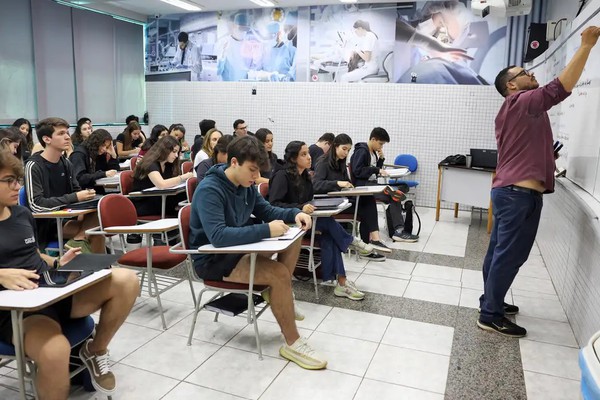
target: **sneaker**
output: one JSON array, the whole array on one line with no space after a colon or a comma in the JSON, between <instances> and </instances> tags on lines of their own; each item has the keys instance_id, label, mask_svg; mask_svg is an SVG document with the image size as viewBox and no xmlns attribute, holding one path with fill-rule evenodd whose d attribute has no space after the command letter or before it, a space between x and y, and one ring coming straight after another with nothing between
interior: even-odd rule
<instances>
[{"instance_id":1,"label":"sneaker","mask_svg":"<svg viewBox=\"0 0 600 400\"><path fill-rule=\"evenodd\" d=\"M393 241L404 242L417 242L419 238L419 236L411 234L411 233L403 231L398 232L400 231L397 230L392 237Z\"/></svg>"},{"instance_id":2,"label":"sneaker","mask_svg":"<svg viewBox=\"0 0 600 400\"><path fill-rule=\"evenodd\" d=\"M335 287L337 285L337 281L334 279L330 279L332 280L325 280L320 283L321 285L326 286L330 286Z\"/></svg>"},{"instance_id":3,"label":"sneaker","mask_svg":"<svg viewBox=\"0 0 600 400\"><path fill-rule=\"evenodd\" d=\"M381 252L388 253L392 253L392 249L391 249L380 240L374 241L376 240L372 240L371 239L370 244L376 251Z\"/></svg>"},{"instance_id":4,"label":"sneaker","mask_svg":"<svg viewBox=\"0 0 600 400\"><path fill-rule=\"evenodd\" d=\"M347 279L344 286L337 284L334 290L334 295L338 297L346 297L352 300L358 301L364 299L365 294L359 291L356 286L355 283Z\"/></svg>"},{"instance_id":5,"label":"sneaker","mask_svg":"<svg viewBox=\"0 0 600 400\"><path fill-rule=\"evenodd\" d=\"M370 244L368 244L363 241L360 238L356 237L352 240L354 241L349 245L349 249L351 249L358 252L362 255L370 254L374 251L374 247Z\"/></svg>"},{"instance_id":6,"label":"sneaker","mask_svg":"<svg viewBox=\"0 0 600 400\"><path fill-rule=\"evenodd\" d=\"M505 302L503 303L504 311L505 315L514 315L518 313L519 311L519 307L515 305L509 304ZM481 308L478 308L478 312L481 312Z\"/></svg>"},{"instance_id":7,"label":"sneaker","mask_svg":"<svg viewBox=\"0 0 600 400\"><path fill-rule=\"evenodd\" d=\"M364 255L360 255L360 258L369 260L371 261L382 262L386 260L386 257L380 254L375 253L371 253L371 254L363 256Z\"/></svg>"},{"instance_id":8,"label":"sneaker","mask_svg":"<svg viewBox=\"0 0 600 400\"><path fill-rule=\"evenodd\" d=\"M396 202L401 202L405 200L406 199L406 195L400 190L395 190L389 186L384 189L383 193L386 195L390 196L391 199Z\"/></svg>"},{"instance_id":9,"label":"sneaker","mask_svg":"<svg viewBox=\"0 0 600 400\"><path fill-rule=\"evenodd\" d=\"M295 363L304 369L317 370L326 368L328 362L309 345L306 339L302 338L299 338L291 345L284 344L279 350L281 356Z\"/></svg>"},{"instance_id":10,"label":"sneaker","mask_svg":"<svg viewBox=\"0 0 600 400\"><path fill-rule=\"evenodd\" d=\"M477 322L478 327L484 330L495 332L505 336L517 338L524 337L527 333L526 329L519 326L511 321L504 316L500 322L483 322L479 320Z\"/></svg>"},{"instance_id":11,"label":"sneaker","mask_svg":"<svg viewBox=\"0 0 600 400\"><path fill-rule=\"evenodd\" d=\"M79 352L79 356L89 371L91 378L91 383L96 390L108 395L114 394L116 389L116 380L114 375L110 370L110 363L108 350L103 354L93 354L88 351L88 346L92 339L88 339L82 346Z\"/></svg>"}]
</instances>

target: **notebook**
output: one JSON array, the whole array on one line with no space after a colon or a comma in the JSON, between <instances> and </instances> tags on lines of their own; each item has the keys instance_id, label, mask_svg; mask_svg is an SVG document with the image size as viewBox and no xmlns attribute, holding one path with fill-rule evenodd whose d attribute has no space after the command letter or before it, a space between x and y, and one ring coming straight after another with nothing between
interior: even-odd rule
<instances>
[{"instance_id":1,"label":"notebook","mask_svg":"<svg viewBox=\"0 0 600 400\"><path fill-rule=\"evenodd\" d=\"M78 254L75 258L62 267L65 269L72 270L97 271L109 268L118 260L119 256L111 254L91 254Z\"/></svg>"},{"instance_id":2,"label":"notebook","mask_svg":"<svg viewBox=\"0 0 600 400\"><path fill-rule=\"evenodd\" d=\"M332 210L336 209L343 204L347 200L344 198L334 197L332 198L322 198L314 199L310 202L316 209L321 210Z\"/></svg>"},{"instance_id":3,"label":"notebook","mask_svg":"<svg viewBox=\"0 0 600 400\"><path fill-rule=\"evenodd\" d=\"M248 299L247 295L240 293L231 293L205 304L204 306L207 310L224 314L230 316L235 316L247 310L248 303ZM254 305L258 305L265 300L260 295L253 294Z\"/></svg>"},{"instance_id":4,"label":"notebook","mask_svg":"<svg viewBox=\"0 0 600 400\"><path fill-rule=\"evenodd\" d=\"M68 205L67 208L71 209L72 210L79 210L96 209L99 201L102 196L101 195L97 195L92 199L88 200L74 203Z\"/></svg>"}]
</instances>

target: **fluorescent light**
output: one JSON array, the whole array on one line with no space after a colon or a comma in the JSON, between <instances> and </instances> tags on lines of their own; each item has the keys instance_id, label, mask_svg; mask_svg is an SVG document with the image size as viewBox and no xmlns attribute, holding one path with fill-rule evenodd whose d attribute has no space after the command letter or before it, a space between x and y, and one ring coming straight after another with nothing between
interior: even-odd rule
<instances>
[{"instance_id":1,"label":"fluorescent light","mask_svg":"<svg viewBox=\"0 0 600 400\"><path fill-rule=\"evenodd\" d=\"M187 2L180 0L161 0L162 2L184 9L188 11L201 11L200 7L194 4L191 4Z\"/></svg>"},{"instance_id":2,"label":"fluorescent light","mask_svg":"<svg viewBox=\"0 0 600 400\"><path fill-rule=\"evenodd\" d=\"M340 2L345 3L356 3L359 1L357 0L339 0Z\"/></svg>"},{"instance_id":3,"label":"fluorescent light","mask_svg":"<svg viewBox=\"0 0 600 400\"><path fill-rule=\"evenodd\" d=\"M274 7L275 5L272 1L266 0L249 0L253 3L258 5L262 7Z\"/></svg>"}]
</instances>

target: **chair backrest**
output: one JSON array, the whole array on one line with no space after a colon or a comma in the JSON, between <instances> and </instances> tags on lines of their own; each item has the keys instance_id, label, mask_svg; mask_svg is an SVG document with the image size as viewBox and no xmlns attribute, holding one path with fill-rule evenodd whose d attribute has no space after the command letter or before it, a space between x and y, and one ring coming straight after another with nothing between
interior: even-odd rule
<instances>
[{"instance_id":1,"label":"chair backrest","mask_svg":"<svg viewBox=\"0 0 600 400\"><path fill-rule=\"evenodd\" d=\"M179 226L179 230L181 241L181 245L183 249L189 249L189 232L191 213L191 205L186 205L179 210L178 216Z\"/></svg>"},{"instance_id":2,"label":"chair backrest","mask_svg":"<svg viewBox=\"0 0 600 400\"><path fill-rule=\"evenodd\" d=\"M198 185L198 178L196 177L190 177L186 182L186 193L188 202L191 203L195 191Z\"/></svg>"},{"instance_id":3,"label":"chair backrest","mask_svg":"<svg viewBox=\"0 0 600 400\"><path fill-rule=\"evenodd\" d=\"M394 161L394 165L400 165L405 166L409 169L411 173L416 171L418 167L418 163L416 157L410 154L401 154L396 157Z\"/></svg>"},{"instance_id":4,"label":"chair backrest","mask_svg":"<svg viewBox=\"0 0 600 400\"><path fill-rule=\"evenodd\" d=\"M191 161L186 161L181 164L181 168L182 174L185 174L192 171L193 167L193 162Z\"/></svg>"},{"instance_id":5,"label":"chair backrest","mask_svg":"<svg viewBox=\"0 0 600 400\"><path fill-rule=\"evenodd\" d=\"M137 156L133 156L135 157L131 157L130 162L130 168L132 171L134 170L139 158L141 158Z\"/></svg>"},{"instance_id":6,"label":"chair backrest","mask_svg":"<svg viewBox=\"0 0 600 400\"><path fill-rule=\"evenodd\" d=\"M127 195L132 191L133 185L133 170L125 170L120 173L120 193L123 195Z\"/></svg>"},{"instance_id":7,"label":"chair backrest","mask_svg":"<svg viewBox=\"0 0 600 400\"><path fill-rule=\"evenodd\" d=\"M386 75L387 75L390 79L393 66L393 52L389 52L385 57L382 64L382 67Z\"/></svg>"},{"instance_id":8,"label":"chair backrest","mask_svg":"<svg viewBox=\"0 0 600 400\"><path fill-rule=\"evenodd\" d=\"M19 190L18 204L22 206L27 206L27 198L25 186L22 186Z\"/></svg>"},{"instance_id":9,"label":"chair backrest","mask_svg":"<svg viewBox=\"0 0 600 400\"><path fill-rule=\"evenodd\" d=\"M263 183L260 183L258 186L258 190L262 197L266 199L268 195L269 187L268 181Z\"/></svg>"},{"instance_id":10,"label":"chair backrest","mask_svg":"<svg viewBox=\"0 0 600 400\"><path fill-rule=\"evenodd\" d=\"M120 194L108 194L101 198L98 204L98 215L101 231L108 227L117 226L129 226L137 224L137 213L135 207L129 198Z\"/></svg>"}]
</instances>

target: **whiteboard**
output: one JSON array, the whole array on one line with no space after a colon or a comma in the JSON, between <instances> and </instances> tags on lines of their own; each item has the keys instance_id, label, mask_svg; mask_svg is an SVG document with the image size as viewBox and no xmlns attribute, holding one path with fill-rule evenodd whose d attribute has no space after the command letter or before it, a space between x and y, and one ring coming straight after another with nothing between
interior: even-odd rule
<instances>
[{"instance_id":1,"label":"whiteboard","mask_svg":"<svg viewBox=\"0 0 600 400\"><path fill-rule=\"evenodd\" d=\"M593 48L583 73L572 93L566 100L554 107L548 112L555 140L559 140L565 144L560 153L561 157L557 161L557 166L568 169L566 177L600 200L600 43ZM539 82L547 83L557 77L581 45L581 33L586 27L591 25L600 26L600 0L594 0L573 22L570 29L565 32L554 42L543 56L535 60L533 69Z\"/></svg>"}]
</instances>

